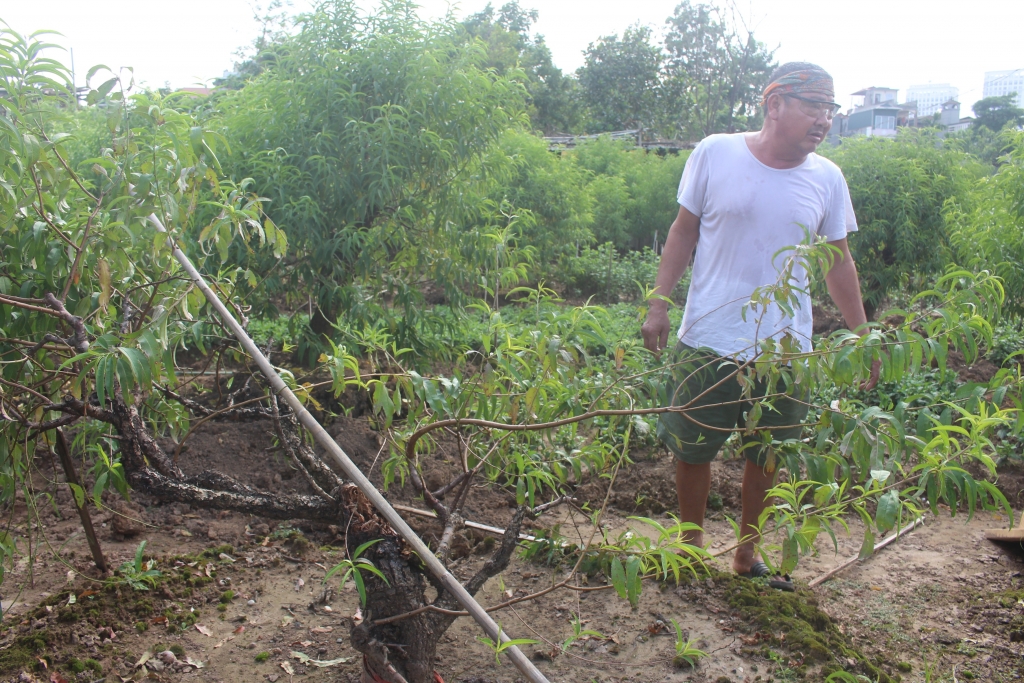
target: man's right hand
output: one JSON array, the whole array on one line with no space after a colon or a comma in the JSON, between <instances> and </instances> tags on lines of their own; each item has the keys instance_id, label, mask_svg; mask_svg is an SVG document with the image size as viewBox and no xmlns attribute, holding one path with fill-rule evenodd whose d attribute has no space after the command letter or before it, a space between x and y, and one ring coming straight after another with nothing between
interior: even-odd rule
<instances>
[{"instance_id":1,"label":"man's right hand","mask_svg":"<svg viewBox=\"0 0 1024 683\"><path fill-rule=\"evenodd\" d=\"M666 348L671 327L667 313L667 306L662 302L652 302L646 319L641 328L645 348L651 351L657 356Z\"/></svg>"}]
</instances>

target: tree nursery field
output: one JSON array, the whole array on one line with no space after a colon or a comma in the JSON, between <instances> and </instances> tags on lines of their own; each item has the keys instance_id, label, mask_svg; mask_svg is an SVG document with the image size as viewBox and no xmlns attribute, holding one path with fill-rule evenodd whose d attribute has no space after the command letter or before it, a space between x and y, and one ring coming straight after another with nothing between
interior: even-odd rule
<instances>
[{"instance_id":1,"label":"tree nursery field","mask_svg":"<svg viewBox=\"0 0 1024 683\"><path fill-rule=\"evenodd\" d=\"M803 386L811 407L801 438L775 442L758 423L777 396L755 399L714 465L704 548L684 542L693 526L678 522L673 458L654 434L665 404L669 372L694 372L709 360L656 357L643 348L640 331L687 151L653 150L605 138L555 150L538 133L557 128L583 133L630 126L688 139L761 126L755 100L774 59L752 35L741 36L706 5L680 4L664 47L640 31L597 41L577 75L561 74L529 27L536 16L512 3L467 19L424 22L404 0L367 16L346 0L332 0L263 38L211 96L140 90L127 70L90 69L88 96L79 102L51 34L0 29L0 678L13 681L350 681L394 683L513 681L1018 681L1024 649L1024 552L985 539L985 530L1015 526L1024 506L1021 354L1024 344L1024 135L1014 125L945 136L929 128L902 131L895 140L853 139L823 150L847 176L861 229L850 239L872 323L863 337L848 331L815 283L815 340L806 352L788 338L759 340L731 377L749 392L759 379ZM729 562L738 539L743 435L762 440L778 478L761 525L765 561L797 582L792 594L732 573ZM808 240L785 251L776 282L751 292L745 315L757 318L798 305L798 272L821 283L836 250ZM672 95L694 102L692 119L671 122L655 104ZM647 77L608 67L615 61L654 67ZM671 297L676 325L686 304L682 285ZM694 67L689 39L703 46L704 70ZM861 387L877 362L882 381L870 391Z\"/></svg>"}]
</instances>

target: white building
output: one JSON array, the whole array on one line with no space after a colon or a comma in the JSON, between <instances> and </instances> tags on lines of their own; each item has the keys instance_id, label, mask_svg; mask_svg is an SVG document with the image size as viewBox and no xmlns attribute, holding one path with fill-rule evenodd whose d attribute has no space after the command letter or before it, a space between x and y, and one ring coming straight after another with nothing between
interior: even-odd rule
<instances>
[{"instance_id":1,"label":"white building","mask_svg":"<svg viewBox=\"0 0 1024 683\"><path fill-rule=\"evenodd\" d=\"M985 72L984 79L983 98L1008 95L1016 93L1015 105L1024 109L1024 68L1015 70L993 71Z\"/></svg>"},{"instance_id":2,"label":"white building","mask_svg":"<svg viewBox=\"0 0 1024 683\"><path fill-rule=\"evenodd\" d=\"M959 94L958 88L954 87L947 83L938 84L913 85L907 88L906 101L917 103L917 116L921 118L929 116L941 111L943 103L952 100L958 100Z\"/></svg>"}]
</instances>

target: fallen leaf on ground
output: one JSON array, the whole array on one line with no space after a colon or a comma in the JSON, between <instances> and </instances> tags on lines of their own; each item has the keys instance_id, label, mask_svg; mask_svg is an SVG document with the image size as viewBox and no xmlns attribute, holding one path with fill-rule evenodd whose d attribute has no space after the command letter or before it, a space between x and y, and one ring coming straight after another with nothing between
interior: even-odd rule
<instances>
[{"instance_id":1,"label":"fallen leaf on ground","mask_svg":"<svg viewBox=\"0 0 1024 683\"><path fill-rule=\"evenodd\" d=\"M50 679L50 683L69 683L68 680L59 672L55 671L51 673Z\"/></svg>"},{"instance_id":2,"label":"fallen leaf on ground","mask_svg":"<svg viewBox=\"0 0 1024 683\"><path fill-rule=\"evenodd\" d=\"M296 620L291 616L283 616L281 623L281 628L286 627Z\"/></svg>"},{"instance_id":3,"label":"fallen leaf on ground","mask_svg":"<svg viewBox=\"0 0 1024 683\"><path fill-rule=\"evenodd\" d=\"M153 656L153 652L150 650L146 650L135 665L135 669L141 667Z\"/></svg>"},{"instance_id":4,"label":"fallen leaf on ground","mask_svg":"<svg viewBox=\"0 0 1024 683\"><path fill-rule=\"evenodd\" d=\"M235 639L235 637L234 636L230 636L225 639L214 645L214 649L219 648L225 644L225 643Z\"/></svg>"},{"instance_id":5,"label":"fallen leaf on ground","mask_svg":"<svg viewBox=\"0 0 1024 683\"><path fill-rule=\"evenodd\" d=\"M313 627L310 632L323 634L325 633L329 633L333 631L333 627L328 626L326 627Z\"/></svg>"},{"instance_id":6,"label":"fallen leaf on ground","mask_svg":"<svg viewBox=\"0 0 1024 683\"><path fill-rule=\"evenodd\" d=\"M302 578L298 578L295 584L295 589L297 593L305 584L304 580Z\"/></svg>"},{"instance_id":7,"label":"fallen leaf on ground","mask_svg":"<svg viewBox=\"0 0 1024 683\"><path fill-rule=\"evenodd\" d=\"M92 590L86 590L77 596L77 599L80 600L87 597L98 594L98 591Z\"/></svg>"},{"instance_id":8,"label":"fallen leaf on ground","mask_svg":"<svg viewBox=\"0 0 1024 683\"><path fill-rule=\"evenodd\" d=\"M218 557L222 560L225 561L233 563L235 562L235 559L231 557L225 553L220 553Z\"/></svg>"},{"instance_id":9,"label":"fallen leaf on ground","mask_svg":"<svg viewBox=\"0 0 1024 683\"><path fill-rule=\"evenodd\" d=\"M233 633L238 634L239 634L245 631L245 627L244 626L240 626L234 630Z\"/></svg>"},{"instance_id":10,"label":"fallen leaf on ground","mask_svg":"<svg viewBox=\"0 0 1024 683\"><path fill-rule=\"evenodd\" d=\"M205 569L205 573L207 577L211 577L212 579L212 568L211 564L206 564Z\"/></svg>"},{"instance_id":11,"label":"fallen leaf on ground","mask_svg":"<svg viewBox=\"0 0 1024 683\"><path fill-rule=\"evenodd\" d=\"M306 640L302 641L297 641L292 643L292 646L304 647L308 647L315 643L313 641Z\"/></svg>"},{"instance_id":12,"label":"fallen leaf on ground","mask_svg":"<svg viewBox=\"0 0 1024 683\"><path fill-rule=\"evenodd\" d=\"M352 657L344 657L331 660L320 660L314 659L301 652L293 651L290 654L292 658L298 659L301 663L322 668L346 663L352 660Z\"/></svg>"},{"instance_id":13,"label":"fallen leaf on ground","mask_svg":"<svg viewBox=\"0 0 1024 683\"><path fill-rule=\"evenodd\" d=\"M285 661L280 663L280 667L287 673L290 675L294 675L294 670L289 662Z\"/></svg>"},{"instance_id":14,"label":"fallen leaf on ground","mask_svg":"<svg viewBox=\"0 0 1024 683\"><path fill-rule=\"evenodd\" d=\"M203 662L194 660L190 657L186 657L185 660L186 663L198 669L204 668L205 664Z\"/></svg>"},{"instance_id":15,"label":"fallen leaf on ground","mask_svg":"<svg viewBox=\"0 0 1024 683\"><path fill-rule=\"evenodd\" d=\"M156 624L161 624L167 622L167 616L161 615L151 619L149 623Z\"/></svg>"},{"instance_id":16,"label":"fallen leaf on ground","mask_svg":"<svg viewBox=\"0 0 1024 683\"><path fill-rule=\"evenodd\" d=\"M210 637L213 635L209 628L199 624L195 624L195 629L204 635Z\"/></svg>"}]
</instances>

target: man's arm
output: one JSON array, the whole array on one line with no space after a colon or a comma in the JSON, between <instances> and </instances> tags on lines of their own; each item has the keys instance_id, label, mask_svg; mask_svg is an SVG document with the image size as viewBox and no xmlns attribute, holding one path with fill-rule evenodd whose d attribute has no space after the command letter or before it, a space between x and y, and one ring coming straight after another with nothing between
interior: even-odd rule
<instances>
[{"instance_id":1,"label":"man's arm","mask_svg":"<svg viewBox=\"0 0 1024 683\"><path fill-rule=\"evenodd\" d=\"M848 329L863 336L869 331L865 325L867 321L860 289L858 275L854 261L850 252L846 237L828 243L832 246L837 247L841 252L833 266L826 275L825 280L830 295L843 317ZM878 383L880 363L876 360L872 366L871 376L861 387L865 390L871 390Z\"/></svg>"},{"instance_id":2,"label":"man's arm","mask_svg":"<svg viewBox=\"0 0 1024 683\"><path fill-rule=\"evenodd\" d=\"M688 267L699 236L700 218L681 206L678 215L671 226L664 246L653 292L668 297ZM667 313L668 302L658 299L651 299L648 314L642 328L645 347L658 355L666 347L670 331L670 325Z\"/></svg>"}]
</instances>

